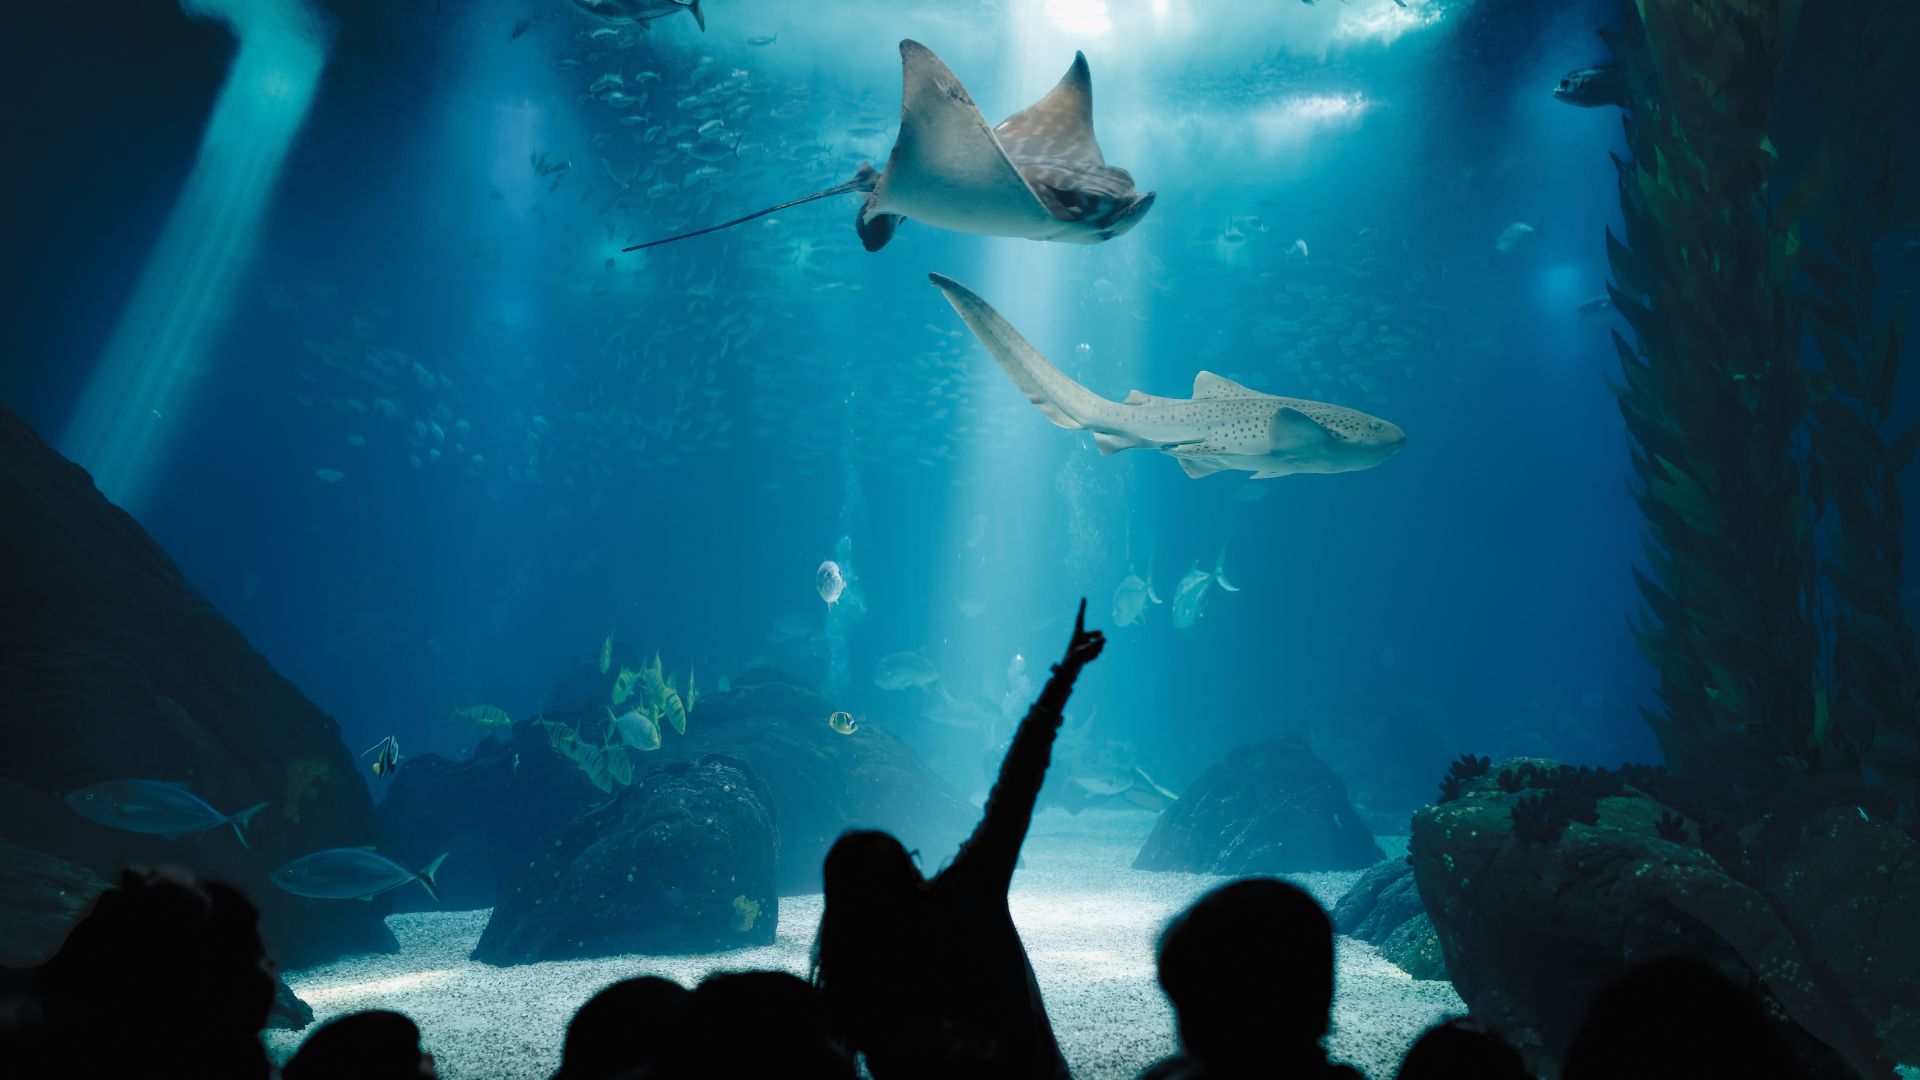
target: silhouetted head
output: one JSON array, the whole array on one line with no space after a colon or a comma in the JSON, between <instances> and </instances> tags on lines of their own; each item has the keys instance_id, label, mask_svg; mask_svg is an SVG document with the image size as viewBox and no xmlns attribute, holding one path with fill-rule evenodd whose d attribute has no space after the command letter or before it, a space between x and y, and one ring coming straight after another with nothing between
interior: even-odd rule
<instances>
[{"instance_id":1,"label":"silhouetted head","mask_svg":"<svg viewBox=\"0 0 1920 1080\"><path fill-rule=\"evenodd\" d=\"M1636 968L1601 989L1568 1052L1562 1080L1609 1080L1629 1076L1640 1080L1675 1080L1706 1076L1781 1078L1800 1076L1796 1058L1755 997L1711 967L1696 960L1676 957L1654 961Z\"/></svg>"},{"instance_id":2,"label":"silhouetted head","mask_svg":"<svg viewBox=\"0 0 1920 1080\"><path fill-rule=\"evenodd\" d=\"M1532 1076L1518 1052L1499 1038L1464 1019L1455 1019L1430 1028L1411 1046L1394 1080L1531 1080Z\"/></svg>"},{"instance_id":3,"label":"silhouetted head","mask_svg":"<svg viewBox=\"0 0 1920 1080\"><path fill-rule=\"evenodd\" d=\"M1238 880L1210 891L1170 924L1161 937L1158 959L1159 982L1176 1011L1182 1046L1188 1054L1210 1065L1277 1057L1290 1060L1315 1052L1328 1029L1333 987L1333 928L1325 912L1309 894L1283 881L1261 878Z\"/></svg>"},{"instance_id":4,"label":"silhouetted head","mask_svg":"<svg viewBox=\"0 0 1920 1080\"><path fill-rule=\"evenodd\" d=\"M37 976L36 989L46 1021L56 1037L81 1036L80 1048L101 1064L101 1055L132 1055L146 1074L166 1074L177 1067L208 1077L263 1076L270 1070L258 1038L275 997L275 980L259 934L257 909L243 894L224 884L200 881L182 869L126 870L117 887L106 890ZM116 1037L109 1042L96 1037L102 1023L110 1024Z\"/></svg>"},{"instance_id":5,"label":"silhouetted head","mask_svg":"<svg viewBox=\"0 0 1920 1080\"><path fill-rule=\"evenodd\" d=\"M813 982L825 992L834 1025L859 1045L858 1031L868 1025L885 1023L884 1016L897 1006L880 988L899 983L898 974L916 961L905 935L926 883L912 855L891 834L870 830L852 830L839 836L823 863L824 907L813 951Z\"/></svg>"},{"instance_id":6,"label":"silhouetted head","mask_svg":"<svg viewBox=\"0 0 1920 1080\"><path fill-rule=\"evenodd\" d=\"M795 1080L855 1080L857 1075L850 1057L832 1032L820 993L805 981L785 972L759 971L712 975L693 992L684 1027L687 1068L675 1076L791 1077Z\"/></svg>"},{"instance_id":7,"label":"silhouetted head","mask_svg":"<svg viewBox=\"0 0 1920 1080\"><path fill-rule=\"evenodd\" d=\"M437 1075L432 1056L421 1051L419 1028L406 1016L389 1010L369 1010L346 1015L327 1022L307 1037L282 1072L282 1080L430 1080Z\"/></svg>"},{"instance_id":8,"label":"silhouetted head","mask_svg":"<svg viewBox=\"0 0 1920 1080\"><path fill-rule=\"evenodd\" d=\"M649 976L622 980L602 989L578 1009L567 1027L561 1065L553 1080L605 1080L661 1064L671 1056L692 993L677 983L662 978Z\"/></svg>"}]
</instances>

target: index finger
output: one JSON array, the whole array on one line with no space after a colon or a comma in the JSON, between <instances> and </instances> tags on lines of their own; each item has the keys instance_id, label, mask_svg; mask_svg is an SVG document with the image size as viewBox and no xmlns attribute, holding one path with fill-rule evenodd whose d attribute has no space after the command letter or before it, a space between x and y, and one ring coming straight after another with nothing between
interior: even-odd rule
<instances>
[{"instance_id":1,"label":"index finger","mask_svg":"<svg viewBox=\"0 0 1920 1080\"><path fill-rule=\"evenodd\" d=\"M1076 639L1084 635L1084 621L1087 600L1084 596L1080 601L1075 626L1074 635Z\"/></svg>"}]
</instances>

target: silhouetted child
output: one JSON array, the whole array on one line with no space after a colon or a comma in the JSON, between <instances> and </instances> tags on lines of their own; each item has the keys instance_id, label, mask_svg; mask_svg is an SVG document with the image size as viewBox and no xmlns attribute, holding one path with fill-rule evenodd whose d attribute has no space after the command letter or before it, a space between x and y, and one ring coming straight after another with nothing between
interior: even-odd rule
<instances>
[{"instance_id":1,"label":"silhouetted child","mask_svg":"<svg viewBox=\"0 0 1920 1080\"><path fill-rule=\"evenodd\" d=\"M754 971L711 975L694 990L682 1021L683 1045L674 1066L660 1070L662 1080L708 1080L719 1077L777 1077L786 1080L859 1080L852 1058L830 1029L822 996L810 983L786 972Z\"/></svg>"},{"instance_id":2,"label":"silhouetted child","mask_svg":"<svg viewBox=\"0 0 1920 1080\"><path fill-rule=\"evenodd\" d=\"M1739 1077L1743 1080L1781 1080L1802 1075L1792 1051L1754 996L1700 961L1676 957L1651 962L1629 972L1601 989L1568 1051L1562 1080L1692 1080L1699 1077Z\"/></svg>"},{"instance_id":3,"label":"silhouetted child","mask_svg":"<svg viewBox=\"0 0 1920 1080\"><path fill-rule=\"evenodd\" d=\"M303 1041L295 1055L283 1068L281 1080L433 1080L437 1075L433 1057L421 1050L419 1030L412 1020L396 1011L370 1010L343 1015L322 1025Z\"/></svg>"},{"instance_id":4,"label":"silhouetted child","mask_svg":"<svg viewBox=\"0 0 1920 1080\"><path fill-rule=\"evenodd\" d=\"M117 887L105 891L34 980L50 1053L59 1064L50 1076L196 1077L206 1080L265 1080L271 1067L258 1037L275 996L274 978L259 935L257 908L236 889L170 869L125 871Z\"/></svg>"},{"instance_id":5,"label":"silhouetted child","mask_svg":"<svg viewBox=\"0 0 1920 1080\"><path fill-rule=\"evenodd\" d=\"M551 1080L608 1080L661 1067L670 1059L683 1034L683 1021L692 992L670 980L650 976L621 980L599 991L574 1014L565 1036L561 1066Z\"/></svg>"},{"instance_id":6,"label":"silhouetted child","mask_svg":"<svg viewBox=\"0 0 1920 1080\"><path fill-rule=\"evenodd\" d=\"M1015 732L979 825L944 871L925 881L911 856L894 837L881 832L851 831L835 842L824 863L825 909L815 946L814 981L823 991L832 1023L851 1049L863 1054L875 1080L996 1077L1002 1080L1053 1080L1067 1075L1034 975L1008 909L1007 894L1076 675L1105 647L1101 633L1084 629L1084 599L1066 655Z\"/></svg>"},{"instance_id":7,"label":"silhouetted child","mask_svg":"<svg viewBox=\"0 0 1920 1080\"><path fill-rule=\"evenodd\" d=\"M1395 1080L1532 1080L1533 1074L1528 1071L1518 1051L1497 1037L1464 1019L1455 1019L1429 1028L1410 1048L1397 1073Z\"/></svg>"},{"instance_id":8,"label":"silhouetted child","mask_svg":"<svg viewBox=\"0 0 1920 1080\"><path fill-rule=\"evenodd\" d=\"M1358 1071L1328 1063L1321 1041L1328 1031L1333 990L1333 927L1326 913L1307 893L1281 880L1256 878L1236 881L1210 891L1174 920L1161 936L1158 959L1159 983L1175 1010L1182 1053L1147 1070L1141 1080L1234 1080L1245 1077L1315 1080L1362 1080Z\"/></svg>"}]
</instances>

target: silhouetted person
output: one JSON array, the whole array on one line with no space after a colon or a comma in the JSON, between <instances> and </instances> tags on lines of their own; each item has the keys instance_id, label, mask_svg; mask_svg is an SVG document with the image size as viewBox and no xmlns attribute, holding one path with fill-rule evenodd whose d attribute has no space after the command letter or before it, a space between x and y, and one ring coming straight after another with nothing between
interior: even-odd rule
<instances>
[{"instance_id":1,"label":"silhouetted person","mask_svg":"<svg viewBox=\"0 0 1920 1080\"><path fill-rule=\"evenodd\" d=\"M1176 1014L1182 1053L1147 1070L1141 1080L1235 1080L1252 1077L1292 1080L1363 1080L1354 1069L1328 1063L1321 1041L1328 1032L1333 991L1333 926L1314 898L1293 885L1275 879L1253 878L1233 882L1208 892L1171 923L1160 937L1158 979Z\"/></svg>"},{"instance_id":2,"label":"silhouetted person","mask_svg":"<svg viewBox=\"0 0 1920 1080\"><path fill-rule=\"evenodd\" d=\"M561 1066L551 1080L607 1080L662 1067L682 1036L683 1020L692 993L671 980L650 976L621 980L599 991L576 1012L567 1027Z\"/></svg>"},{"instance_id":3,"label":"silhouetted person","mask_svg":"<svg viewBox=\"0 0 1920 1080\"><path fill-rule=\"evenodd\" d=\"M939 1080L950 1077L1052 1080L1068 1076L1032 969L1011 917L1006 896L1077 673L1105 647L1102 633L1084 629L1084 599L1066 655L1015 732L979 825L945 869L927 881L897 839L883 832L850 831L833 844L824 865L825 908L814 953L814 981L823 991L832 1023L852 1050L863 1054L875 1080Z\"/></svg>"},{"instance_id":4,"label":"silhouetted person","mask_svg":"<svg viewBox=\"0 0 1920 1080\"><path fill-rule=\"evenodd\" d=\"M275 982L258 930L258 909L239 891L220 883L199 881L182 869L126 870L117 887L106 890L35 979L35 990L53 1051L59 1055L58 1076L192 1077L207 1080L265 1080L271 1067L258 1037L274 1000Z\"/></svg>"},{"instance_id":5,"label":"silhouetted person","mask_svg":"<svg viewBox=\"0 0 1920 1080\"><path fill-rule=\"evenodd\" d=\"M281 1080L433 1080L437 1075L433 1057L421 1050L419 1030L412 1020L400 1013L386 1010L369 1010L344 1015L322 1025L303 1041L293 1058L283 1067Z\"/></svg>"},{"instance_id":6,"label":"silhouetted person","mask_svg":"<svg viewBox=\"0 0 1920 1080\"><path fill-rule=\"evenodd\" d=\"M1677 957L1654 961L1626 973L1599 991L1567 1054L1562 1080L1679 1080L1713 1076L1740 1077L1744 1080L1783 1080L1801 1075L1793 1052L1755 998L1715 970L1698 961Z\"/></svg>"},{"instance_id":7,"label":"silhouetted person","mask_svg":"<svg viewBox=\"0 0 1920 1080\"><path fill-rule=\"evenodd\" d=\"M1528 1071L1518 1051L1494 1035L1463 1019L1456 1019L1429 1028L1409 1049L1394 1080L1532 1080L1533 1074Z\"/></svg>"},{"instance_id":8,"label":"silhouetted person","mask_svg":"<svg viewBox=\"0 0 1920 1080\"><path fill-rule=\"evenodd\" d=\"M683 1036L676 1061L656 1074L663 1080L709 1080L720 1077L773 1078L784 1080L859 1080L851 1056L831 1030L821 994L806 981L786 972L752 971L709 976L693 992L680 1024Z\"/></svg>"}]
</instances>

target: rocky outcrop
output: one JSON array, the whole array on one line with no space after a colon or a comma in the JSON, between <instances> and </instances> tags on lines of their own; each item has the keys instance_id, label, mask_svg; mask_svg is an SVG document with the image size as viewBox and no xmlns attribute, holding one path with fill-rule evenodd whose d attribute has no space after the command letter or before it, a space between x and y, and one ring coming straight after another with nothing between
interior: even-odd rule
<instances>
[{"instance_id":1,"label":"rocky outcrop","mask_svg":"<svg viewBox=\"0 0 1920 1080\"><path fill-rule=\"evenodd\" d=\"M394 949L379 904L315 903L270 887L269 873L288 860L317 849L374 842L372 806L336 724L249 646L238 630L203 599L138 524L102 496L85 473L42 442L17 416L0 407L0 600L0 716L0 834L45 856L111 878L132 863L171 863L245 889L261 908L261 930L277 961L286 967L318 963L349 952ZM186 782L201 799L229 813L262 801L269 805L252 819L245 849L226 828L173 840L112 830L78 817L60 801L67 792L99 781L133 778Z\"/></svg>"},{"instance_id":2,"label":"rocky outcrop","mask_svg":"<svg viewBox=\"0 0 1920 1080\"><path fill-rule=\"evenodd\" d=\"M715 752L745 761L764 785L780 824L781 854L776 879L781 896L820 891L820 868L830 843L848 828L871 827L894 831L911 849L951 853L971 829L979 814L881 722L863 721L854 735L838 735L826 723L835 706L790 674L764 666L745 673L726 691L702 691L683 735L667 730L660 750L631 753L637 774L672 762L692 762ZM546 734L524 719L502 737L483 740L471 759L457 762L428 755L404 763L380 809L382 848L404 864L419 865L444 852L451 853L438 877L449 908L491 907L562 825L610 799L552 747ZM622 665L641 666L643 659L617 644L609 674L582 663L561 679L542 707L541 718L571 725L596 737L604 725L613 680ZM400 890L393 900L403 911L435 907L422 890Z\"/></svg>"},{"instance_id":3,"label":"rocky outcrop","mask_svg":"<svg viewBox=\"0 0 1920 1080\"><path fill-rule=\"evenodd\" d=\"M553 752L546 736L524 721L501 738L484 738L468 760L455 761L430 753L404 761L378 811L382 850L406 866L422 866L443 853L448 856L436 877L445 904L438 904L422 889L399 890L392 894L395 911L490 908L525 868L568 822L602 804L608 798L566 760Z\"/></svg>"},{"instance_id":4,"label":"rocky outcrop","mask_svg":"<svg viewBox=\"0 0 1920 1080\"><path fill-rule=\"evenodd\" d=\"M774 885L778 843L774 812L766 789L745 763L713 754L697 763L674 762L618 790L605 804L562 828L496 905L472 957L496 965L611 955L701 953L773 943L779 904Z\"/></svg>"},{"instance_id":5,"label":"rocky outcrop","mask_svg":"<svg viewBox=\"0 0 1920 1080\"><path fill-rule=\"evenodd\" d=\"M1448 976L1437 933L1420 899L1409 860L1397 857L1374 865L1344 894L1332 913L1338 931L1376 946L1380 953L1415 978L1423 980L1446 980Z\"/></svg>"},{"instance_id":6,"label":"rocky outcrop","mask_svg":"<svg viewBox=\"0 0 1920 1080\"><path fill-rule=\"evenodd\" d=\"M1446 785L1448 800L1415 814L1410 853L1415 881L1456 987L1475 1017L1521 1049L1534 1069L1553 1075L1594 991L1639 963L1675 954L1699 958L1746 985L1801 1029L1788 1032L1814 1075L1845 1075L1840 1058L1868 1075L1876 1053L1863 1013L1817 952L1796 934L1797 919L1761 886L1758 849L1654 794L1667 786L1659 771L1591 772L1530 760L1487 767L1483 758L1478 768L1457 768ZM1901 934L1849 935L1864 948L1891 948ZM1896 983L1904 977L1874 964Z\"/></svg>"},{"instance_id":7,"label":"rocky outcrop","mask_svg":"<svg viewBox=\"0 0 1920 1080\"><path fill-rule=\"evenodd\" d=\"M1235 875L1357 869L1368 867L1385 857L1349 803L1344 783L1300 741L1288 740L1241 746L1206 771L1160 817L1133 864L1135 869Z\"/></svg>"}]
</instances>

